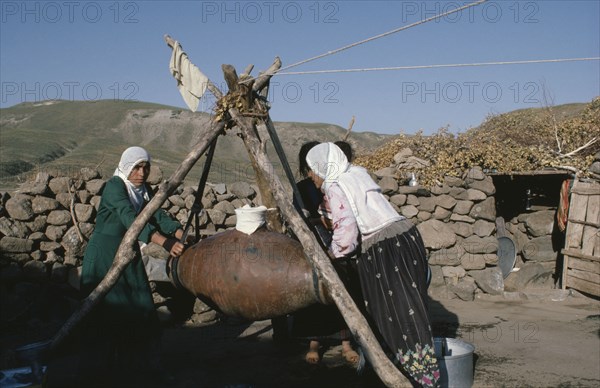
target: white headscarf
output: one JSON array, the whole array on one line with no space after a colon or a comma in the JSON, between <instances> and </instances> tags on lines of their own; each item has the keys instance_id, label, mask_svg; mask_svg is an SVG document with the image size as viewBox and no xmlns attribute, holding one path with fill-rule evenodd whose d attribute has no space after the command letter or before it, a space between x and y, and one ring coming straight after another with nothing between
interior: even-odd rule
<instances>
[{"instance_id":1,"label":"white headscarf","mask_svg":"<svg viewBox=\"0 0 600 388\"><path fill-rule=\"evenodd\" d=\"M149 200L149 196L146 189L145 185L137 187L127 179L135 166L142 162L146 162L150 163L151 159L147 151L140 147L134 146L126 149L122 155L118 166L113 175L121 178L124 182L128 191L129 198L137 213L139 213L144 202Z\"/></svg>"},{"instance_id":2,"label":"white headscarf","mask_svg":"<svg viewBox=\"0 0 600 388\"><path fill-rule=\"evenodd\" d=\"M320 177L324 179L324 189L326 190L329 185L330 184L338 181L340 175L347 172L351 166L342 150L338 146L333 143L322 143L311 148L307 154L306 159L309 168Z\"/></svg>"},{"instance_id":3,"label":"white headscarf","mask_svg":"<svg viewBox=\"0 0 600 388\"><path fill-rule=\"evenodd\" d=\"M363 235L379 230L394 221L403 218L393 208L382 194L381 189L373 180L366 169L349 163L346 156L340 148L333 143L321 143L310 150L305 158L310 169L324 180L322 189L326 194L332 184L337 183L346 195L357 221L358 227Z\"/></svg>"}]
</instances>

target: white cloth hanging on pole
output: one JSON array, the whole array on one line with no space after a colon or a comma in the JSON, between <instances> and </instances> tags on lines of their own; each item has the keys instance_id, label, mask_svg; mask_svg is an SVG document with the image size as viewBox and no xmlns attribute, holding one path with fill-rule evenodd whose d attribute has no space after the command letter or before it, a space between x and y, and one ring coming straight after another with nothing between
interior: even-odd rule
<instances>
[{"instance_id":1,"label":"white cloth hanging on pole","mask_svg":"<svg viewBox=\"0 0 600 388\"><path fill-rule=\"evenodd\" d=\"M206 91L209 82L208 77L203 74L198 67L191 62L179 42L175 42L170 60L169 67L172 75L177 81L177 86L186 104L192 112L196 112L201 98Z\"/></svg>"}]
</instances>

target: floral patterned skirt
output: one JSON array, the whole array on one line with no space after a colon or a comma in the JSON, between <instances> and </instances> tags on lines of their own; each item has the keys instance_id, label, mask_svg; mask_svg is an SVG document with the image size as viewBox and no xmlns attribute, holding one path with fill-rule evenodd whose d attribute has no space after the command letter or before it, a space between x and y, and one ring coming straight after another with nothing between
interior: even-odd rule
<instances>
[{"instance_id":1,"label":"floral patterned skirt","mask_svg":"<svg viewBox=\"0 0 600 388\"><path fill-rule=\"evenodd\" d=\"M399 220L388 226L363 242L362 254L357 264L366 310L381 339L383 348L394 356L394 360L409 377L417 384L424 387L436 387L440 374L435 354L432 332L427 310L427 263L425 247L417 228L407 220Z\"/></svg>"}]
</instances>

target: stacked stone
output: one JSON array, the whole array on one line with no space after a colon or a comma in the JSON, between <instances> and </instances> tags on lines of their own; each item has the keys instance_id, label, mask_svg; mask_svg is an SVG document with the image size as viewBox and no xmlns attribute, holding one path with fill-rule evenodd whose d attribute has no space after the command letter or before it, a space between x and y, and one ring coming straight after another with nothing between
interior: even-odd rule
<instances>
[{"instance_id":1,"label":"stacked stone","mask_svg":"<svg viewBox=\"0 0 600 388\"><path fill-rule=\"evenodd\" d=\"M203 211L199 218L200 236L208 236L235 227L236 221L235 209L246 205L257 206L260 201L255 188L247 182L236 182L229 184L206 184L201 201ZM190 187L180 187L165 202L162 207L182 224L186 225L196 198L196 188ZM160 247L151 243L144 248L143 254L162 259L168 258L168 253ZM190 234L195 234L194 226L196 222L191 222Z\"/></svg>"},{"instance_id":2,"label":"stacked stone","mask_svg":"<svg viewBox=\"0 0 600 388\"><path fill-rule=\"evenodd\" d=\"M407 148L396 155L393 165L375 172L374 177L396 210L416 224L427 248L432 271L431 296L439 298L457 298L471 300L479 293L498 295L508 291L520 291L529 287L552 288L551 280L559 248L552 244L555 208L535 208L506 222L507 234L516 242L518 257L516 267L521 269L504 279L498 266L495 197L495 189L492 179L479 168L473 168L459 177L449 177L432 188L407 185L411 175L428 166L428 162L415 158ZM85 168L73 177L53 177L40 172L34 181L25 183L15 194L0 193L0 279L5 285L24 281L48 281L78 285L78 275L86 245L94 227L95 216L106 180L101 178L96 170ZM255 206L261 203L256 189L248 183L237 182L230 184L208 184L201 199L204 210L199 220L201 235L209 235L234 227L236 222L235 209L248 204ZM180 187L163 205L164 209L183 224L187 222L196 197L195 187ZM161 247L149 243L143 250L144 256L159 259L166 259L169 254ZM162 171L153 168L148 182L155 188L162 179ZM164 268L159 268L155 279L164 279ZM154 280L154 273L149 273L150 280Z\"/></svg>"},{"instance_id":3,"label":"stacked stone","mask_svg":"<svg viewBox=\"0 0 600 388\"><path fill-rule=\"evenodd\" d=\"M480 169L472 169L464 178L446 177L445 181L429 190L418 186L397 185L402 178L399 174L418 170L413 162L410 167L400 162L398 165L376 172L375 176L381 176L379 184L399 213L410 219L417 225L429 254L429 262L432 272L432 281L430 287L430 294L437 298L459 297L466 300L472 300L477 289L476 279L487 275L498 279L497 259L496 252L498 247L497 239L491 235L495 229L495 201L493 195L495 190L491 177L486 177ZM494 293L501 292L500 287L494 287L482 278L481 282L486 291Z\"/></svg>"},{"instance_id":4,"label":"stacked stone","mask_svg":"<svg viewBox=\"0 0 600 388\"><path fill-rule=\"evenodd\" d=\"M597 180L599 180L600 178L600 151L594 155L594 160L590 166L589 171L591 176Z\"/></svg>"},{"instance_id":5,"label":"stacked stone","mask_svg":"<svg viewBox=\"0 0 600 388\"><path fill-rule=\"evenodd\" d=\"M2 255L1 277L3 281L12 282L22 279L42 281L51 280L58 283L67 281L70 269L80 265L87 241L92 233L95 215L104 183L96 170L84 168L77 177L53 177L45 173L38 173L34 181L23 184L17 192L12 195L3 192L2 212L0 216L0 248Z\"/></svg>"},{"instance_id":6,"label":"stacked stone","mask_svg":"<svg viewBox=\"0 0 600 388\"><path fill-rule=\"evenodd\" d=\"M373 173L383 191L397 211L415 223L422 236L429 255L429 263L433 274L429 292L434 298L458 298L472 301L478 293L500 295L507 291L519 291L532 286L552 287L548 280L553 272L557 254L551 243L551 239L554 211L548 208L522 215L508 222L507 227L508 236L516 240L519 259L516 265L523 271L512 273L505 280L498 264L498 243L496 229L495 187L492 178L486 175L481 168L473 168L459 177L447 177L432 188L407 185L413 173L418 177L418 171L429 166L429 162L414 157L409 149L404 149L395 156L393 165Z\"/></svg>"},{"instance_id":7,"label":"stacked stone","mask_svg":"<svg viewBox=\"0 0 600 388\"><path fill-rule=\"evenodd\" d=\"M93 231L96 214L106 180L101 178L97 170L84 168L74 177L53 177L45 173L39 173L34 181L24 183L16 193L0 193L0 280L5 284L13 284L23 281L70 283L73 287L78 287L78 275L87 243ZM207 185L201 201L206 210L199 219L203 235L210 234L236 226L235 208L258 201L255 189L249 183L240 182L227 185L223 184ZM195 189L191 187L181 187L164 203L163 208L185 225L195 199ZM143 254L165 259L169 254L161 247L150 243L144 250ZM153 168L149 181L152 186L158 184L162 178L162 171Z\"/></svg>"},{"instance_id":8,"label":"stacked stone","mask_svg":"<svg viewBox=\"0 0 600 388\"><path fill-rule=\"evenodd\" d=\"M556 272L556 261L558 253L564 243L555 241L554 231L556 207L540 206L533 206L529 213L523 213L511 220L507 227L507 233L514 240L518 254L515 267L520 270L512 273L505 280L505 291L520 291L524 289L545 289L552 288L554 284L553 276Z\"/></svg>"}]
</instances>

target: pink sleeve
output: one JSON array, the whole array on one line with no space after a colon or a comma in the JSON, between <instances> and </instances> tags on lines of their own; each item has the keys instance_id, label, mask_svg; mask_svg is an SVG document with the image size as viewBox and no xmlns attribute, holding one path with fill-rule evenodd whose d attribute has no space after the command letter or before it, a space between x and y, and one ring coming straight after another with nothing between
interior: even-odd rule
<instances>
[{"instance_id":1,"label":"pink sleeve","mask_svg":"<svg viewBox=\"0 0 600 388\"><path fill-rule=\"evenodd\" d=\"M333 233L331 247L331 251L336 258L342 257L350 254L354 252L358 246L359 240L359 233L356 220L346 196L337 184L332 184L327 193L329 208L333 226Z\"/></svg>"},{"instance_id":2,"label":"pink sleeve","mask_svg":"<svg viewBox=\"0 0 600 388\"><path fill-rule=\"evenodd\" d=\"M321 216L325 217L331 220L332 219L330 206L329 201L327 195L324 195L321 203L319 207L318 211Z\"/></svg>"}]
</instances>

